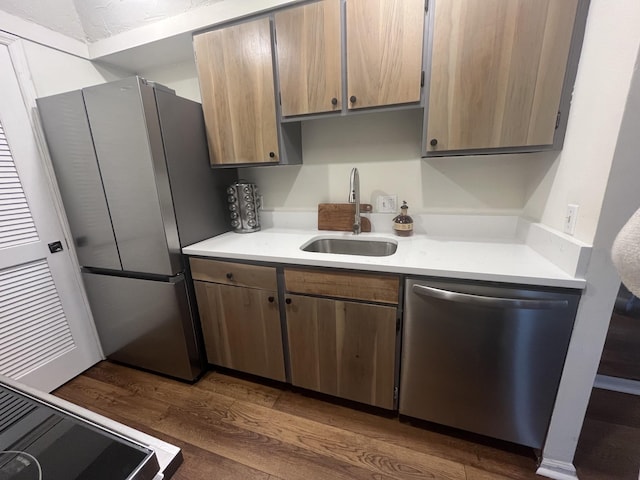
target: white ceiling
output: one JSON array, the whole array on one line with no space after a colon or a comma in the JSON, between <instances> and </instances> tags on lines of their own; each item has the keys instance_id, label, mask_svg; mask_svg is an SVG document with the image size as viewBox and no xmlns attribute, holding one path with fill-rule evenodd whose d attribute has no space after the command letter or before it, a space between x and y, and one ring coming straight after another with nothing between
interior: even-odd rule
<instances>
[{"instance_id":1,"label":"white ceiling","mask_svg":"<svg viewBox=\"0 0 640 480\"><path fill-rule=\"evenodd\" d=\"M0 0L0 9L8 13L45 27L70 37L81 40L86 40L86 36L80 19L73 0L54 0L48 1L26 0Z\"/></svg>"},{"instance_id":2,"label":"white ceiling","mask_svg":"<svg viewBox=\"0 0 640 480\"><path fill-rule=\"evenodd\" d=\"M150 24L204 6L214 4L223 0L47 0L0 0L0 10L40 25L73 38L89 42L94 42L141 26Z\"/></svg>"},{"instance_id":3,"label":"white ceiling","mask_svg":"<svg viewBox=\"0 0 640 480\"><path fill-rule=\"evenodd\" d=\"M223 0L73 0L88 41L92 42L145 25L192 10L196 8L216 3Z\"/></svg>"}]
</instances>

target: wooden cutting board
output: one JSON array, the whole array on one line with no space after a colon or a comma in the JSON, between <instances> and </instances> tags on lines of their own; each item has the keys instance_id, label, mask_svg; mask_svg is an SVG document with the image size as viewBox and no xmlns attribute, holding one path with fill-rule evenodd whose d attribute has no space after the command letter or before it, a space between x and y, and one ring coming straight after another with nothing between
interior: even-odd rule
<instances>
[{"instance_id":1,"label":"wooden cutting board","mask_svg":"<svg viewBox=\"0 0 640 480\"><path fill-rule=\"evenodd\" d=\"M347 203L322 203L318 205L318 230L344 231L352 231L355 212L355 204ZM371 224L369 218L361 217L361 232L371 232ZM361 204L360 209L361 213L367 213L372 212L372 204Z\"/></svg>"}]
</instances>

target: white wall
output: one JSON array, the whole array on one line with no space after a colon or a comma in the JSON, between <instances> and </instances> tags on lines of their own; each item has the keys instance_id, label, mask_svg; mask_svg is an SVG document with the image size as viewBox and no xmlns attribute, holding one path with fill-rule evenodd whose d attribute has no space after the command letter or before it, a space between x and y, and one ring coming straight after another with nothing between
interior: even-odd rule
<instances>
[{"instance_id":1,"label":"white wall","mask_svg":"<svg viewBox=\"0 0 640 480\"><path fill-rule=\"evenodd\" d=\"M374 204L379 194L399 194L399 200L407 200L412 212L489 213L519 213L523 207L528 186L529 166L541 159L546 165L545 154L444 158L424 160L419 157L422 125L422 111L416 110L380 113L310 121L302 124L304 162L303 166L249 168L244 175L259 185L264 195L266 208L278 210L315 210L319 202L343 202L347 200L349 174L352 167L358 167L360 173L361 197L365 202Z\"/></svg>"},{"instance_id":2,"label":"white wall","mask_svg":"<svg viewBox=\"0 0 640 480\"><path fill-rule=\"evenodd\" d=\"M525 210L526 215L541 218L541 222L561 231L568 203L574 203L580 206L576 227L575 237L587 243L593 242L618 134L640 41L640 2L636 0L621 0L613 2L602 0L592 0L590 9L564 146L556 165L548 171L541 183L544 187L541 192L532 194Z\"/></svg>"},{"instance_id":3,"label":"white wall","mask_svg":"<svg viewBox=\"0 0 640 480\"><path fill-rule=\"evenodd\" d=\"M131 74L111 67L105 67L97 65L87 60L39 44L24 40L23 45L38 97L51 95L102 83L130 75Z\"/></svg>"},{"instance_id":4,"label":"white wall","mask_svg":"<svg viewBox=\"0 0 640 480\"><path fill-rule=\"evenodd\" d=\"M311 121L303 123L303 143L304 165L297 167L258 167L244 170L243 175L259 184L265 198L265 208L276 210L310 210L320 201L344 201L350 167L360 168L363 198L374 204L378 193L397 193L408 201L415 212L520 213L561 231L568 203L577 203L580 207L575 236L586 243L593 241L636 54L640 43L640 2L633 0L616 1L592 0L564 147L561 152L517 155L420 159L419 144L422 120L416 112L399 112ZM141 73L149 78L166 84L188 98L199 99L195 65L189 62Z\"/></svg>"},{"instance_id":5,"label":"white wall","mask_svg":"<svg viewBox=\"0 0 640 480\"><path fill-rule=\"evenodd\" d=\"M619 279L610 259L611 246L616 234L628 218L640 205L640 154L640 137L637 132L640 121L640 75L638 69L640 38L640 2L633 0L611 2L592 0L564 147L558 159L541 182L543 190L549 186L548 195L532 193L525 211L542 208L541 222L561 230L567 203L578 203L580 207L575 236L581 240L594 245L586 276L587 286L581 299L548 435L543 451L543 468L568 473L573 469L572 463L605 339L614 302L619 285Z\"/></svg>"},{"instance_id":6,"label":"white wall","mask_svg":"<svg viewBox=\"0 0 640 480\"><path fill-rule=\"evenodd\" d=\"M629 93L610 171L599 219L595 234L591 259L586 275L587 287L581 300L548 436L543 453L544 458L567 463L572 462L608 328L611 313L620 281L610 258L613 241L617 233L640 205L640 70L640 54L638 54L633 82Z\"/></svg>"},{"instance_id":7,"label":"white wall","mask_svg":"<svg viewBox=\"0 0 640 480\"><path fill-rule=\"evenodd\" d=\"M558 152L512 155L420 159L422 113L418 110L411 110L331 118L303 122L303 166L249 167L241 170L243 177L258 184L264 196L266 210L315 210L320 202L344 202L347 198L349 173L352 167L359 167L363 201L375 204L376 197L381 194L397 194L408 202L412 212L439 213L520 214L532 193L541 191L540 184L557 156ZM139 72L142 76L175 89L177 94L198 101L200 97L195 63L188 62Z\"/></svg>"},{"instance_id":8,"label":"white wall","mask_svg":"<svg viewBox=\"0 0 640 480\"><path fill-rule=\"evenodd\" d=\"M65 52L84 58L88 58L89 52L89 48L85 42L64 34L58 32L33 22L9 13L1 8L6 7L3 3L0 7L0 31L5 32L20 38L44 45L47 45L60 51ZM47 8L42 11L46 12Z\"/></svg>"},{"instance_id":9,"label":"white wall","mask_svg":"<svg viewBox=\"0 0 640 480\"><path fill-rule=\"evenodd\" d=\"M196 101L201 102L197 72L195 61L191 61L178 63L172 65L138 71L137 73L146 79L160 83L174 89L177 95Z\"/></svg>"}]
</instances>

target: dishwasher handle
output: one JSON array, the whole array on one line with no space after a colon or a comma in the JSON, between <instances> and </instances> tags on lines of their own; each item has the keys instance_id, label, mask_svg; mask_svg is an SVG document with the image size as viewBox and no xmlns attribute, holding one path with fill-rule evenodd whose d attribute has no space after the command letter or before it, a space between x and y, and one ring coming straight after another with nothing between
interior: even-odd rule
<instances>
[{"instance_id":1,"label":"dishwasher handle","mask_svg":"<svg viewBox=\"0 0 640 480\"><path fill-rule=\"evenodd\" d=\"M521 299L483 296L449 291L433 287L415 284L412 288L413 292L421 296L462 303L469 305L499 308L543 309L565 308L568 307L568 300Z\"/></svg>"}]
</instances>

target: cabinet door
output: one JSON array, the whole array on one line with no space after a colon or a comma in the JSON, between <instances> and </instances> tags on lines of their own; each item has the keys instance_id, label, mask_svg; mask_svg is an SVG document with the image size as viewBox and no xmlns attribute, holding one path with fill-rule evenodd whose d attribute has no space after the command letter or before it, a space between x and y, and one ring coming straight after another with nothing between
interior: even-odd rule
<instances>
[{"instance_id":1,"label":"cabinet door","mask_svg":"<svg viewBox=\"0 0 640 480\"><path fill-rule=\"evenodd\" d=\"M433 39L427 131L427 151L477 149L519 146L548 145L553 144L556 122L578 0L435 0L435 21Z\"/></svg>"},{"instance_id":2,"label":"cabinet door","mask_svg":"<svg viewBox=\"0 0 640 480\"><path fill-rule=\"evenodd\" d=\"M211 161L211 165L274 162L279 161L270 26L269 19L264 18L194 36L193 40Z\"/></svg>"},{"instance_id":3,"label":"cabinet door","mask_svg":"<svg viewBox=\"0 0 640 480\"><path fill-rule=\"evenodd\" d=\"M420 102L422 64L424 12L425 0L347 0L346 5L347 69L349 109L416 102Z\"/></svg>"},{"instance_id":4,"label":"cabinet door","mask_svg":"<svg viewBox=\"0 0 640 480\"><path fill-rule=\"evenodd\" d=\"M285 377L281 329L277 293L273 291L194 281L208 361L213 364L285 382Z\"/></svg>"},{"instance_id":5,"label":"cabinet door","mask_svg":"<svg viewBox=\"0 0 640 480\"><path fill-rule=\"evenodd\" d=\"M278 12L275 17L282 115L289 116L340 110L342 102L341 74L340 17L340 0L326 0L311 4Z\"/></svg>"},{"instance_id":6,"label":"cabinet door","mask_svg":"<svg viewBox=\"0 0 640 480\"><path fill-rule=\"evenodd\" d=\"M396 307L391 307L292 295L287 295L286 309L292 384L302 387L340 397L389 409L394 407L394 376L396 356Z\"/></svg>"}]
</instances>

